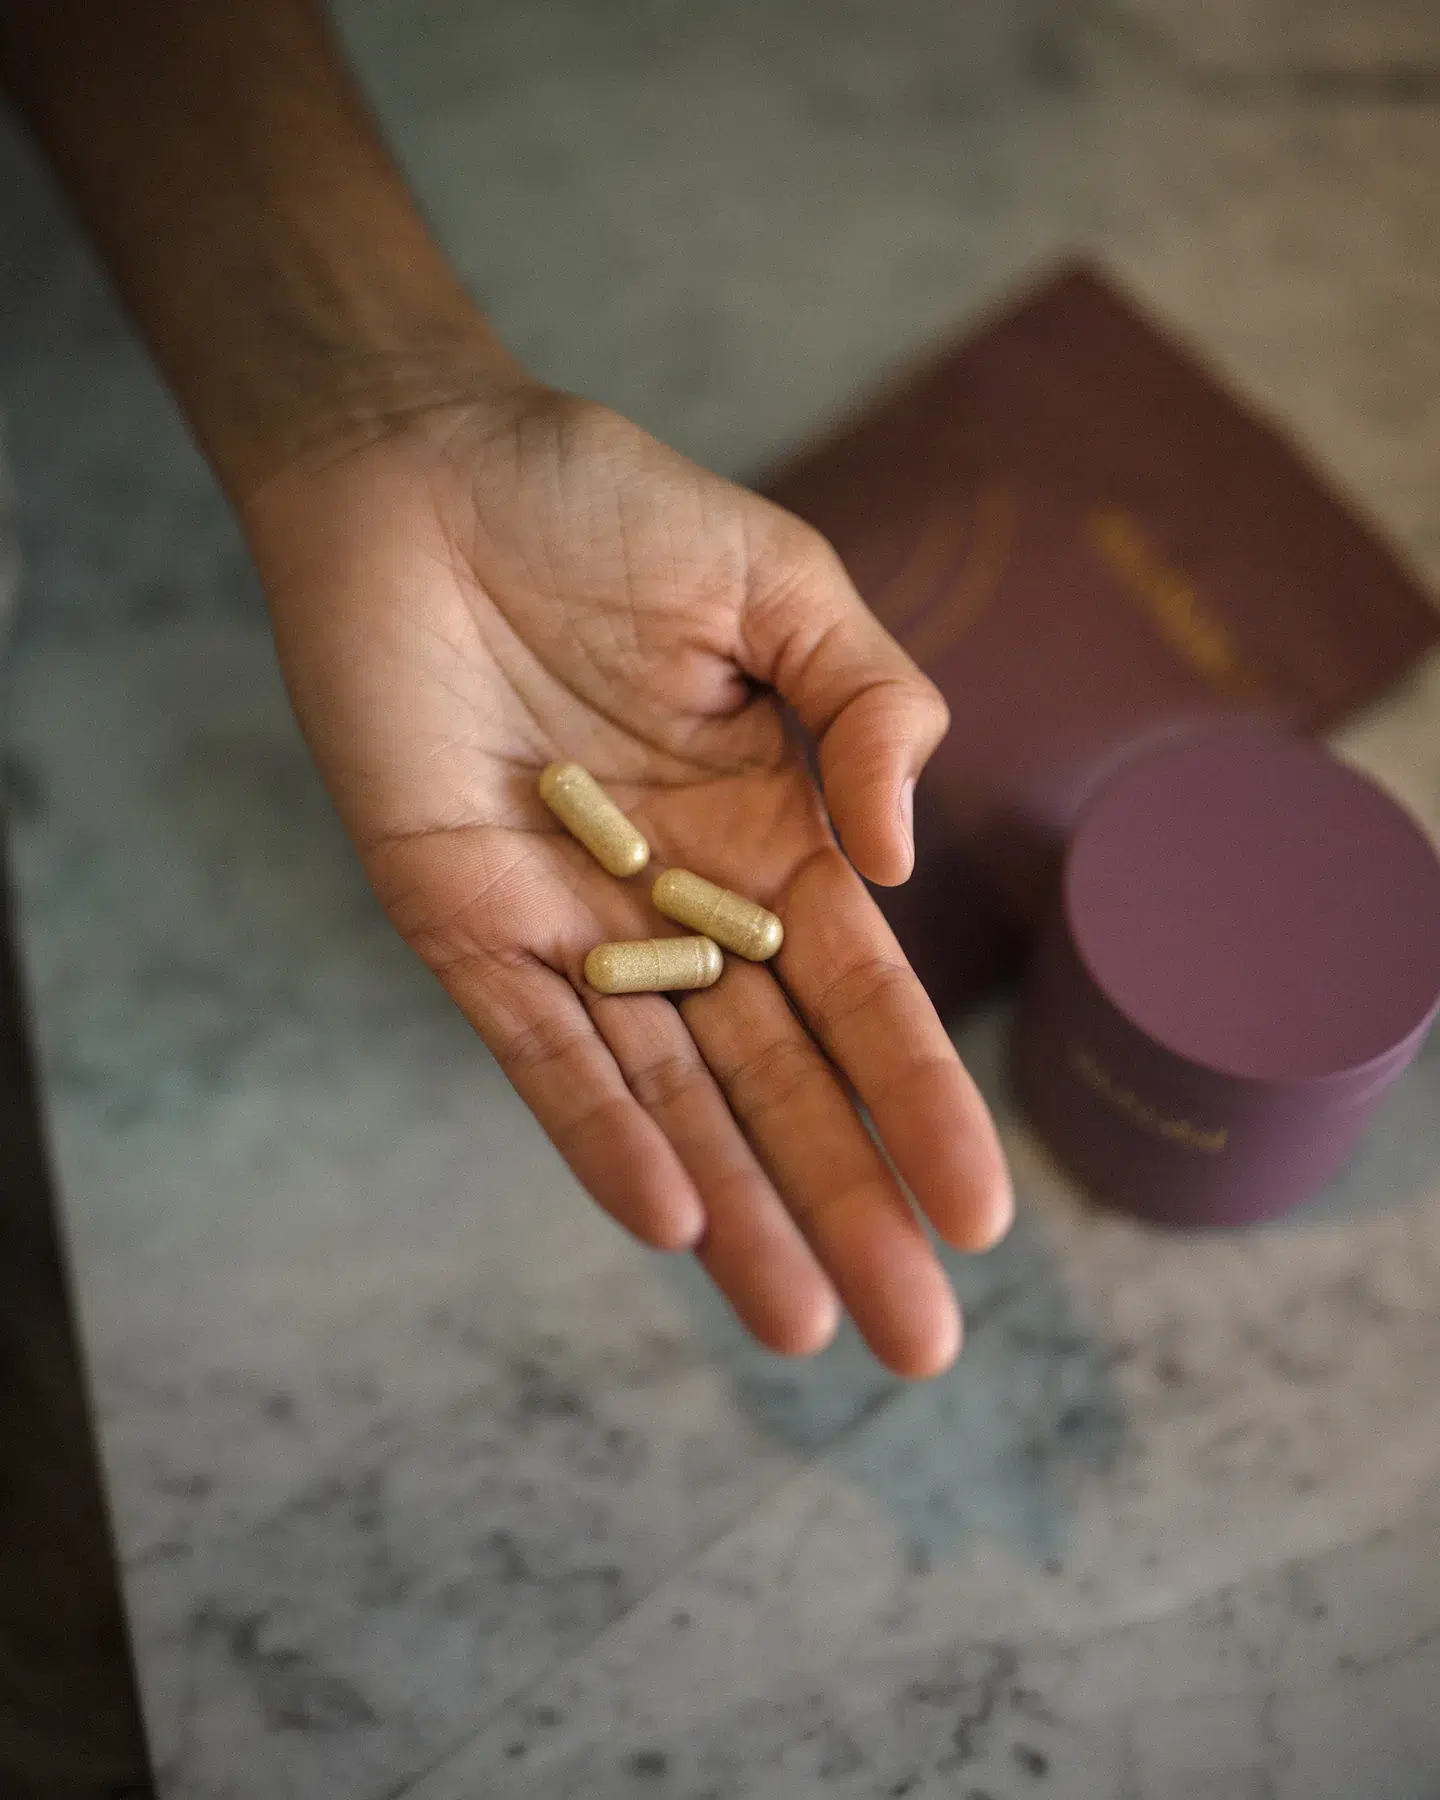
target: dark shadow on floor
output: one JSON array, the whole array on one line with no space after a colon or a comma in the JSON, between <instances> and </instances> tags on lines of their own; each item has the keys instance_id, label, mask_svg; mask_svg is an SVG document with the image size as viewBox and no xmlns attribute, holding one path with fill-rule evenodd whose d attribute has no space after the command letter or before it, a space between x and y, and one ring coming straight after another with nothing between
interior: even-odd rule
<instances>
[{"instance_id":1,"label":"dark shadow on floor","mask_svg":"<svg viewBox=\"0 0 1440 1800\"><path fill-rule=\"evenodd\" d=\"M968 1535L983 1530L1039 1566L1063 1557L1080 1486L1117 1460L1125 1439L1125 1418L1105 1349L1081 1317L1036 1216L1022 1196L1017 1224L1004 1244L986 1257L970 1258L942 1252L967 1315L966 1349L952 1371L926 1384L905 1384L885 1374L848 1326L827 1353L809 1362L789 1362L763 1351L743 1333L696 1266L678 1260L669 1266L717 1360L727 1369L740 1403L765 1432L805 1455L818 1455L889 1508L916 1567L948 1554ZM964 1031L961 1052L1002 1120L1011 1107L999 1064L1005 1018L996 1011Z\"/></svg>"}]
</instances>

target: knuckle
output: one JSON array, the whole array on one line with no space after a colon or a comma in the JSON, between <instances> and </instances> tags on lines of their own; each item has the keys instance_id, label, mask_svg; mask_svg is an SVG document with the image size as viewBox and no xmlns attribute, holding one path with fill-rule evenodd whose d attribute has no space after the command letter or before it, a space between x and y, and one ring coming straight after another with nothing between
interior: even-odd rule
<instances>
[{"instance_id":1,"label":"knuckle","mask_svg":"<svg viewBox=\"0 0 1440 1800\"><path fill-rule=\"evenodd\" d=\"M951 718L949 706L937 686L902 650L906 661L889 677L888 690L889 703L894 713L897 733L908 747L918 735L923 739L937 741L948 731Z\"/></svg>"},{"instance_id":2,"label":"knuckle","mask_svg":"<svg viewBox=\"0 0 1440 1800\"><path fill-rule=\"evenodd\" d=\"M848 581L841 558L828 539L820 531L807 526L798 541L796 551L796 566L802 578L811 586L829 585Z\"/></svg>"},{"instance_id":3,"label":"knuckle","mask_svg":"<svg viewBox=\"0 0 1440 1800\"><path fill-rule=\"evenodd\" d=\"M680 1052L658 1057L630 1071L628 1075L628 1084L633 1095L648 1113L664 1112L682 1101L694 1091L699 1077L699 1067L694 1059Z\"/></svg>"},{"instance_id":4,"label":"knuckle","mask_svg":"<svg viewBox=\"0 0 1440 1800\"><path fill-rule=\"evenodd\" d=\"M925 718L927 725L937 738L946 734L951 726L951 712L948 702L933 681L922 673L917 673L915 692L915 701Z\"/></svg>"},{"instance_id":5,"label":"knuckle","mask_svg":"<svg viewBox=\"0 0 1440 1800\"><path fill-rule=\"evenodd\" d=\"M800 520L787 515L772 536L761 564L756 603L763 609L779 609L809 602L817 591L823 591L845 575L837 553L821 532Z\"/></svg>"},{"instance_id":6,"label":"knuckle","mask_svg":"<svg viewBox=\"0 0 1440 1800\"><path fill-rule=\"evenodd\" d=\"M768 1181L757 1165L749 1160L737 1160L720 1163L706 1171L705 1196L711 1210L705 1241L711 1248L726 1238L734 1239L737 1223L753 1216L755 1205L765 1205L768 1197Z\"/></svg>"},{"instance_id":7,"label":"knuckle","mask_svg":"<svg viewBox=\"0 0 1440 1800\"><path fill-rule=\"evenodd\" d=\"M509 1023L492 1034L491 1046L502 1067L513 1077L550 1063L561 1061L578 1051L590 1034L589 1026L540 1016Z\"/></svg>"},{"instance_id":8,"label":"knuckle","mask_svg":"<svg viewBox=\"0 0 1440 1800\"><path fill-rule=\"evenodd\" d=\"M823 990L818 1009L820 1017L832 1028L858 1015L884 1009L890 1000L902 998L915 978L904 963L883 954L875 954L853 964L834 977Z\"/></svg>"},{"instance_id":9,"label":"knuckle","mask_svg":"<svg viewBox=\"0 0 1440 1800\"><path fill-rule=\"evenodd\" d=\"M584 1103L568 1118L558 1120L549 1128L552 1139L563 1153L592 1138L603 1139L610 1135L612 1120L617 1130L624 1120L627 1102L617 1096L606 1095Z\"/></svg>"},{"instance_id":10,"label":"knuckle","mask_svg":"<svg viewBox=\"0 0 1440 1800\"><path fill-rule=\"evenodd\" d=\"M853 1210L857 1204L874 1198L877 1184L872 1176L862 1176L839 1184L825 1191L806 1196L792 1196L790 1203L796 1218L806 1230L813 1230L826 1220L842 1216L848 1210Z\"/></svg>"},{"instance_id":11,"label":"knuckle","mask_svg":"<svg viewBox=\"0 0 1440 1800\"><path fill-rule=\"evenodd\" d=\"M809 1086L826 1077L825 1067L811 1046L782 1038L734 1065L723 1078L723 1084L737 1111L743 1116L753 1119L791 1104Z\"/></svg>"}]
</instances>

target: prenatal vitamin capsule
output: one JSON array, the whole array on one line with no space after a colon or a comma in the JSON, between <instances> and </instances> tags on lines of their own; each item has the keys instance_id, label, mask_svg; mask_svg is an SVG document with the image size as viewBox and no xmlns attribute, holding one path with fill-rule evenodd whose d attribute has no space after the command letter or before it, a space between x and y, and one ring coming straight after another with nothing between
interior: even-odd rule
<instances>
[{"instance_id":1,"label":"prenatal vitamin capsule","mask_svg":"<svg viewBox=\"0 0 1440 1800\"><path fill-rule=\"evenodd\" d=\"M720 977L724 960L719 946L708 937L694 936L603 943L588 953L584 967L585 979L592 988L605 995L709 988Z\"/></svg>"},{"instance_id":2,"label":"prenatal vitamin capsule","mask_svg":"<svg viewBox=\"0 0 1440 1800\"><path fill-rule=\"evenodd\" d=\"M651 852L647 841L588 771L572 761L548 764L539 777L538 788L541 799L566 828L612 876L624 877L636 874L646 866Z\"/></svg>"},{"instance_id":3,"label":"prenatal vitamin capsule","mask_svg":"<svg viewBox=\"0 0 1440 1800\"><path fill-rule=\"evenodd\" d=\"M724 948L755 962L767 961L780 949L784 934L782 920L762 906L689 871L675 868L659 875L652 888L652 901L662 915L711 937Z\"/></svg>"}]
</instances>

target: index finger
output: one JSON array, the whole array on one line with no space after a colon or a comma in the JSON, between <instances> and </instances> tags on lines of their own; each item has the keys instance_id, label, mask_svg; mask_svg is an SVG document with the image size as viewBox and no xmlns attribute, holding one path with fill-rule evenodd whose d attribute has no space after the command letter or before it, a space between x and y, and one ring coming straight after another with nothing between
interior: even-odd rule
<instances>
[{"instance_id":1,"label":"index finger","mask_svg":"<svg viewBox=\"0 0 1440 1800\"><path fill-rule=\"evenodd\" d=\"M875 903L838 849L828 848L811 857L794 878L784 897L785 943L772 966L817 1039L854 1087L899 1175L942 1238L959 1249L977 1251L991 1247L1004 1235L1013 1217L1013 1192L997 1134L986 1104L955 1051L937 1013Z\"/></svg>"}]
</instances>

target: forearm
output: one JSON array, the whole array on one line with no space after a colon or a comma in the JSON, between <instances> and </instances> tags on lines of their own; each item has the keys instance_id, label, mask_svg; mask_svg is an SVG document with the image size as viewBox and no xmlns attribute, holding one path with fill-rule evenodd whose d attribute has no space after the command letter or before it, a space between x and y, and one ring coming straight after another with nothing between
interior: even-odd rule
<instances>
[{"instance_id":1,"label":"forearm","mask_svg":"<svg viewBox=\"0 0 1440 1800\"><path fill-rule=\"evenodd\" d=\"M390 413L444 399L459 370L504 381L517 373L432 240L342 63L319 6L308 0L0 0L0 80L30 122L184 406L202 446L234 498L312 448L373 428Z\"/></svg>"}]
</instances>

